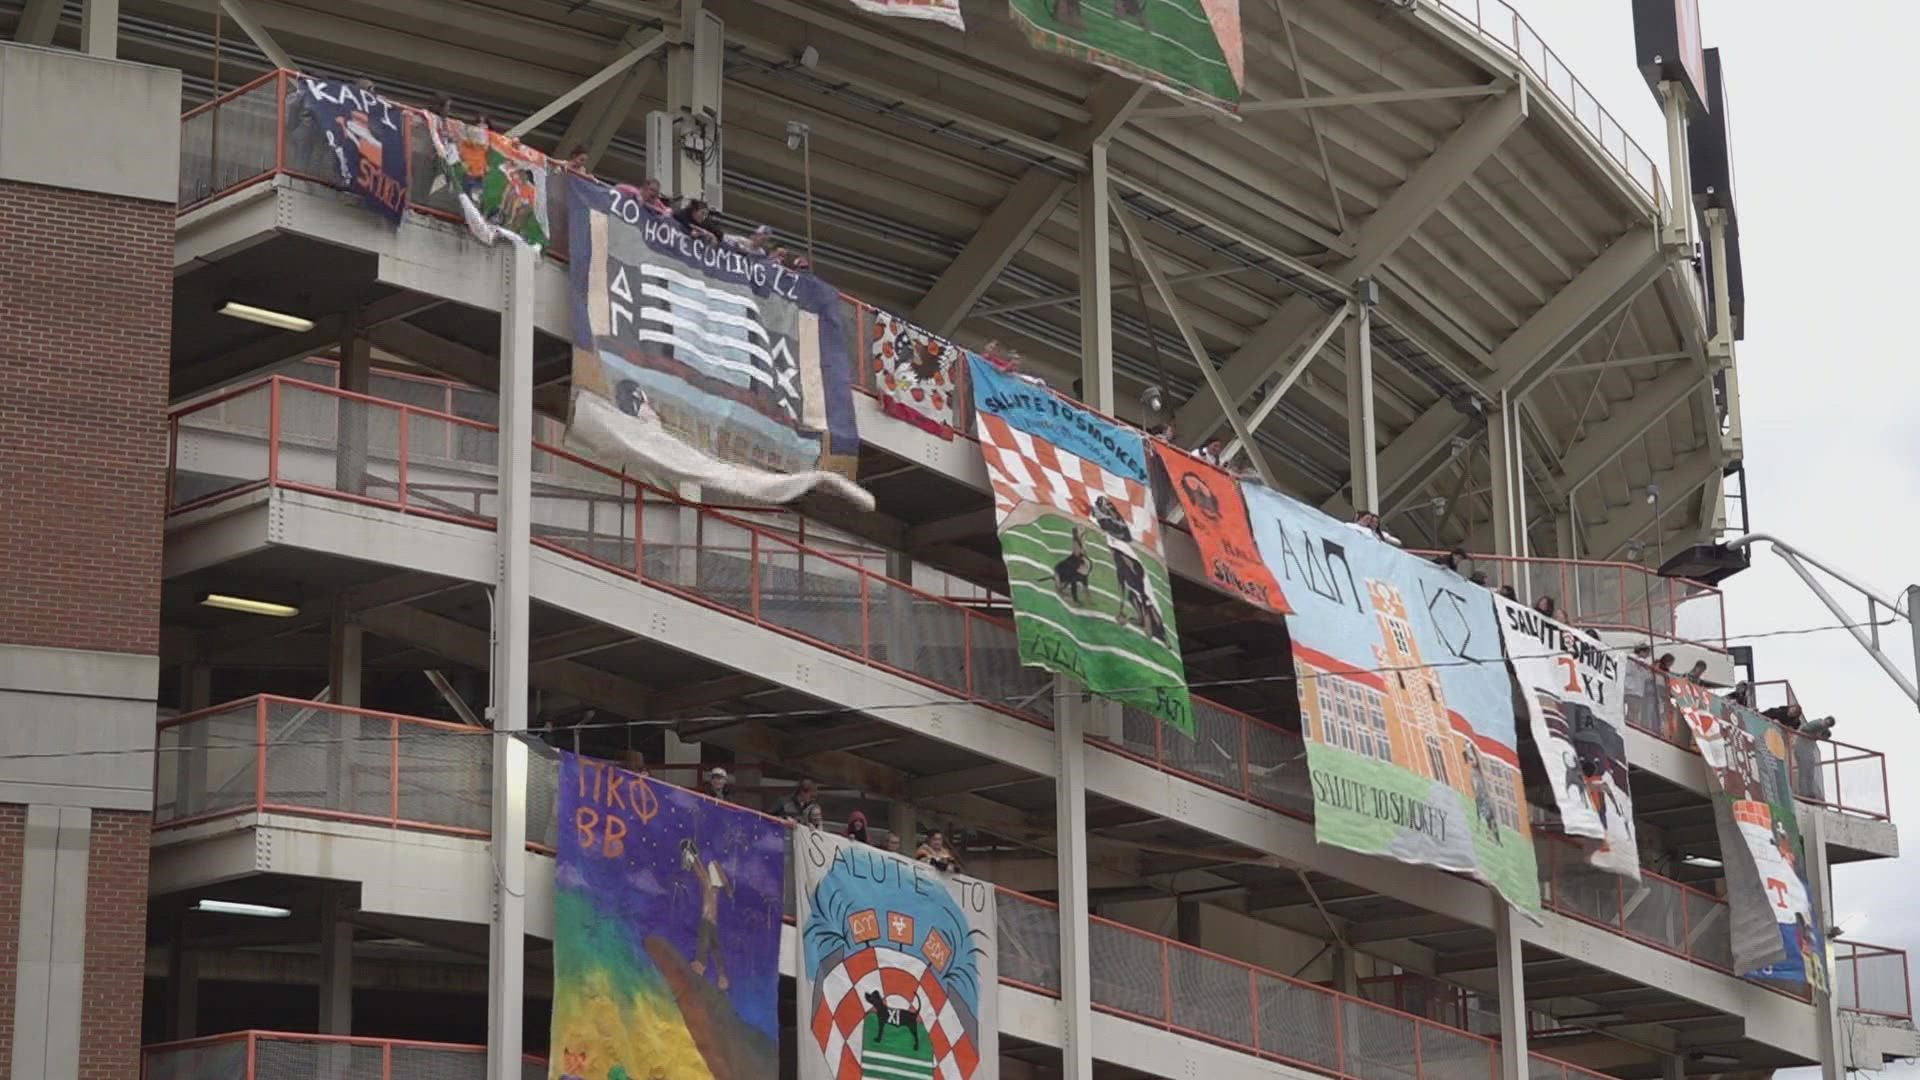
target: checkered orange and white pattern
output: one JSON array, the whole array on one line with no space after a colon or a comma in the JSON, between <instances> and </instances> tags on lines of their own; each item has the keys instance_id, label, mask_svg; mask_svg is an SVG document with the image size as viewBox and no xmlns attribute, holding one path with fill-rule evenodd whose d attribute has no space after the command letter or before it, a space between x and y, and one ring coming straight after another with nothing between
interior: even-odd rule
<instances>
[{"instance_id":1,"label":"checkered orange and white pattern","mask_svg":"<svg viewBox=\"0 0 1920 1080\"><path fill-rule=\"evenodd\" d=\"M1133 532L1134 542L1148 552L1161 552L1159 520L1147 485L1111 473L1089 461L1011 426L1000 416L983 411L977 416L978 432L995 495L996 513L1002 520L1022 501L1039 502L1085 520L1091 517L1093 498L1106 494Z\"/></svg>"},{"instance_id":2,"label":"checkered orange and white pattern","mask_svg":"<svg viewBox=\"0 0 1920 1080\"><path fill-rule=\"evenodd\" d=\"M979 1050L934 970L913 953L886 947L859 948L818 979L811 1029L836 1080L862 1080L862 1032L869 1010L865 995L878 989L890 1007L900 1007L916 1017L933 1050L934 1075L942 1080L971 1080L980 1064Z\"/></svg>"}]
</instances>

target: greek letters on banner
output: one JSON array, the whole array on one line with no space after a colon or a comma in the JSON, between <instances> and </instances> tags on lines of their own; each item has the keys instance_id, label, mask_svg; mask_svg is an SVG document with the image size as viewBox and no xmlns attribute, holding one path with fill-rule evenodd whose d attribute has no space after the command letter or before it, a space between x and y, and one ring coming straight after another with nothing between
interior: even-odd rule
<instances>
[{"instance_id":1,"label":"greek letters on banner","mask_svg":"<svg viewBox=\"0 0 1920 1080\"><path fill-rule=\"evenodd\" d=\"M403 123L405 110L369 89L361 89L347 83L297 76L296 90L306 116L294 116L294 129L288 133L296 155L310 159L324 156L331 176L345 189L360 195L365 204L397 225L403 218L408 200L410 161Z\"/></svg>"},{"instance_id":2,"label":"greek letters on banner","mask_svg":"<svg viewBox=\"0 0 1920 1080\"><path fill-rule=\"evenodd\" d=\"M997 912L994 888L986 882L938 871L902 856L816 830L800 828L794 831L797 906L795 923L801 944L797 988L800 1080L994 1080L998 1076L997 1001Z\"/></svg>"},{"instance_id":3,"label":"greek letters on banner","mask_svg":"<svg viewBox=\"0 0 1920 1080\"><path fill-rule=\"evenodd\" d=\"M1223 591L1283 615L1291 610L1279 585L1262 560L1251 532L1239 480L1224 470L1166 443L1149 440L1185 513L1187 525L1197 545L1210 582Z\"/></svg>"},{"instance_id":4,"label":"greek letters on banner","mask_svg":"<svg viewBox=\"0 0 1920 1080\"><path fill-rule=\"evenodd\" d=\"M1244 53L1239 0L1012 0L1013 16L1035 48L1066 54L1197 102L1231 111L1236 108L1244 78Z\"/></svg>"},{"instance_id":5,"label":"greek letters on banner","mask_svg":"<svg viewBox=\"0 0 1920 1080\"><path fill-rule=\"evenodd\" d=\"M1732 921L1734 970L1743 977L1827 987L1824 938L1820 916L1813 908L1805 867L1805 849L1790 784L1787 734L1769 719L1726 698L1714 697L1687 680L1670 680L1675 706L1688 724L1710 774Z\"/></svg>"},{"instance_id":6,"label":"greek letters on banner","mask_svg":"<svg viewBox=\"0 0 1920 1080\"><path fill-rule=\"evenodd\" d=\"M1588 861L1596 867L1638 881L1640 874L1624 736L1624 659L1607 648L1596 636L1544 616L1530 608L1495 594L1493 598L1509 662L1517 679L1541 762L1552 788L1566 834L1594 839L1599 844L1589 850Z\"/></svg>"},{"instance_id":7,"label":"greek letters on banner","mask_svg":"<svg viewBox=\"0 0 1920 1080\"><path fill-rule=\"evenodd\" d=\"M854 5L862 11L879 15L923 19L939 22L957 30L965 30L959 0L853 0Z\"/></svg>"},{"instance_id":8,"label":"greek letters on banner","mask_svg":"<svg viewBox=\"0 0 1920 1080\"><path fill-rule=\"evenodd\" d=\"M1539 886L1518 758L1511 688L1489 592L1448 571L1255 483L1243 486L1256 542L1294 609L1288 620L1320 843L1473 874L1492 884L1514 906L1531 913L1540 908Z\"/></svg>"},{"instance_id":9,"label":"greek letters on banner","mask_svg":"<svg viewBox=\"0 0 1920 1080\"><path fill-rule=\"evenodd\" d=\"M778 1074L780 947L785 885L786 831L778 822L597 760L561 753L558 796L559 836L554 889L554 979L550 1076L557 1080L664 1075L681 1080L761 1080Z\"/></svg>"},{"instance_id":10,"label":"greek letters on banner","mask_svg":"<svg viewBox=\"0 0 1920 1080\"><path fill-rule=\"evenodd\" d=\"M995 497L996 514L1023 663L1070 676L1090 690L1158 716L1191 735L1194 724L1175 624L1170 583L1161 552L1160 525L1150 493L1145 442L1142 435L969 355L977 430Z\"/></svg>"},{"instance_id":11,"label":"greek letters on banner","mask_svg":"<svg viewBox=\"0 0 1920 1080\"><path fill-rule=\"evenodd\" d=\"M961 350L896 316L874 310L870 352L875 387L886 414L908 422L945 439L951 439L956 420L956 397L965 362Z\"/></svg>"},{"instance_id":12,"label":"greek letters on banner","mask_svg":"<svg viewBox=\"0 0 1920 1080\"><path fill-rule=\"evenodd\" d=\"M433 190L450 187L471 233L487 245L502 237L537 248L546 246L549 236L547 188L550 165L545 155L517 140L482 126L422 113L435 149L438 171Z\"/></svg>"},{"instance_id":13,"label":"greek letters on banner","mask_svg":"<svg viewBox=\"0 0 1920 1080\"><path fill-rule=\"evenodd\" d=\"M705 242L608 186L573 175L568 197L574 350L573 399L567 443L611 465L628 466L669 485L687 482L749 501L784 504L818 488L871 510L872 495L822 464L850 472L858 449L852 398L852 366L837 292L823 281L738 249Z\"/></svg>"}]
</instances>

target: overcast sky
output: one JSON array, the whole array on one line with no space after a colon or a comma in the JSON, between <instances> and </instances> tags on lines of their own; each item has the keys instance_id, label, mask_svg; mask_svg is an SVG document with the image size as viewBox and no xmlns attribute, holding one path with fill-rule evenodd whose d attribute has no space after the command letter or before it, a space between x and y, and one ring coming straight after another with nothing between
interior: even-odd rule
<instances>
[{"instance_id":1,"label":"overcast sky","mask_svg":"<svg viewBox=\"0 0 1920 1080\"><path fill-rule=\"evenodd\" d=\"M1920 579L1913 538L1920 511L1915 506L1920 375L1903 323L1913 308L1911 254L1918 246L1913 215L1890 206L1890 195L1914 176L1911 104L1920 98L1920 66L1910 54L1920 23L1913 6L1874 0L1834 0L1813 6L1775 0L1701 0L1704 44L1721 49L1727 85L1746 288L1746 331L1737 353L1752 528L1781 536L1890 594ZM1908 791L1920 780L1920 732L1915 708L1843 630L1752 642L1762 679L1786 677L1811 713L1837 716L1836 738L1886 753L1896 821L1906 827L1903 849L1920 849ZM1515 0L1519 12L1666 171L1664 123L1635 67L1630 6L1625 0ZM1920 951L1920 855L1839 869L1835 905L1838 917L1865 916L1858 940ZM1729 633L1745 635L1832 623L1830 615L1777 557L1762 550L1749 570L1726 582ZM1911 637L1905 625L1882 629L1896 657L1910 655Z\"/></svg>"}]
</instances>

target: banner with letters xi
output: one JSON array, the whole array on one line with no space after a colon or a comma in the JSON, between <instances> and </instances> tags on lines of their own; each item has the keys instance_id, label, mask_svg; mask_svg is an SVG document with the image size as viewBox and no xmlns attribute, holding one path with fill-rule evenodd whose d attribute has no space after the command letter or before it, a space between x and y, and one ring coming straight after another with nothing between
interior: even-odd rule
<instances>
[{"instance_id":1,"label":"banner with letters xi","mask_svg":"<svg viewBox=\"0 0 1920 1080\"><path fill-rule=\"evenodd\" d=\"M369 89L342 82L298 76L295 86L305 117L297 117L289 138L297 155L310 158L324 155L333 179L395 225L402 221L408 204L410 160L404 126L405 109Z\"/></svg>"},{"instance_id":2,"label":"banner with letters xi","mask_svg":"<svg viewBox=\"0 0 1920 1080\"><path fill-rule=\"evenodd\" d=\"M795 272L764 257L692 236L665 215L654 214L619 190L573 175L568 199L574 360L572 407L566 443L611 466L630 467L667 486L696 482L706 491L761 503L789 503L816 489L847 499L863 509L873 509L872 495L839 473L851 473L859 451L852 396L852 363L837 291L810 273Z\"/></svg>"},{"instance_id":3,"label":"banner with letters xi","mask_svg":"<svg viewBox=\"0 0 1920 1080\"><path fill-rule=\"evenodd\" d=\"M999 1074L997 1026L997 907L993 886L818 830L797 827L794 832L797 906L795 924L801 941L797 991L800 1080L995 1080Z\"/></svg>"},{"instance_id":4,"label":"banner with letters xi","mask_svg":"<svg viewBox=\"0 0 1920 1080\"><path fill-rule=\"evenodd\" d=\"M1287 616L1320 843L1475 875L1490 883L1514 906L1532 914L1540 909L1539 884L1517 753L1511 686L1489 592L1440 567L1257 484L1242 485L1259 550L1279 578L1294 613Z\"/></svg>"},{"instance_id":5,"label":"banner with letters xi","mask_svg":"<svg viewBox=\"0 0 1920 1080\"><path fill-rule=\"evenodd\" d=\"M1827 986L1823 924L1811 901L1804 846L1789 778L1787 734L1770 719L1686 680L1672 679L1669 684L1676 708L1687 723L1709 771L1726 878L1735 972L1743 977L1782 982L1805 983L1822 990Z\"/></svg>"},{"instance_id":6,"label":"banner with letters xi","mask_svg":"<svg viewBox=\"0 0 1920 1080\"><path fill-rule=\"evenodd\" d=\"M1009 581L1021 662L1073 677L1088 689L1161 718L1191 736L1194 720L1174 618L1171 586L1162 555L1160 523L1151 497L1144 436L1048 390L1003 372L981 357L968 355L978 436L995 496L996 519Z\"/></svg>"},{"instance_id":7,"label":"banner with letters xi","mask_svg":"<svg viewBox=\"0 0 1920 1080\"><path fill-rule=\"evenodd\" d=\"M1590 865L1638 881L1640 872L1625 746L1623 658L1612 652L1594 635L1546 617L1527 606L1493 595L1508 658L1517 680L1541 763L1550 782L1565 834L1597 841L1585 847Z\"/></svg>"},{"instance_id":8,"label":"banner with letters xi","mask_svg":"<svg viewBox=\"0 0 1920 1080\"><path fill-rule=\"evenodd\" d=\"M554 958L550 1077L554 1080L665 1075L681 1080L763 1080L779 1073L780 946L785 892L786 829L776 821L595 759L561 753L557 799L559 831L554 894Z\"/></svg>"}]
</instances>

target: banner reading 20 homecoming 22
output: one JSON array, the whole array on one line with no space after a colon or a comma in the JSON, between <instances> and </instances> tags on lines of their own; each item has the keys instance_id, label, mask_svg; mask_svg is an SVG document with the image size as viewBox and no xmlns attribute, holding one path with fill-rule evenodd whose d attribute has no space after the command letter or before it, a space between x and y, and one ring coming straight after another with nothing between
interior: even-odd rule
<instances>
[{"instance_id":1,"label":"banner reading 20 homecoming 22","mask_svg":"<svg viewBox=\"0 0 1920 1080\"><path fill-rule=\"evenodd\" d=\"M1161 551L1160 524L1152 498L1143 436L1047 390L1002 372L981 357L969 356L978 434L995 497L996 514L1016 620L1020 661L1073 677L1091 691L1130 704L1192 733L1192 713L1175 624L1171 590Z\"/></svg>"},{"instance_id":2,"label":"banner reading 20 homecoming 22","mask_svg":"<svg viewBox=\"0 0 1920 1080\"><path fill-rule=\"evenodd\" d=\"M1489 593L1450 572L1257 484L1243 486L1257 544L1281 582L1294 613L1288 617L1320 843L1475 874L1495 886L1515 906L1532 913L1540 908L1538 880L1518 761L1510 684Z\"/></svg>"},{"instance_id":3,"label":"banner reading 20 homecoming 22","mask_svg":"<svg viewBox=\"0 0 1920 1080\"><path fill-rule=\"evenodd\" d=\"M796 925L802 944L797 984L799 1080L994 1080L999 1074L997 1027L997 912L994 886L817 830L795 829Z\"/></svg>"},{"instance_id":4,"label":"banner reading 20 homecoming 22","mask_svg":"<svg viewBox=\"0 0 1920 1080\"><path fill-rule=\"evenodd\" d=\"M787 838L778 822L596 760L562 753L559 776L559 840L555 875L554 974L550 1077L560 1080L668 1076L678 1080L763 1080L779 1073L779 961Z\"/></svg>"},{"instance_id":5,"label":"banner reading 20 homecoming 22","mask_svg":"<svg viewBox=\"0 0 1920 1080\"><path fill-rule=\"evenodd\" d=\"M1567 835L1597 840L1587 859L1595 867L1639 881L1640 871L1625 750L1623 660L1589 632L1569 626L1496 594L1494 600L1509 659L1517 679L1537 748Z\"/></svg>"}]
</instances>

